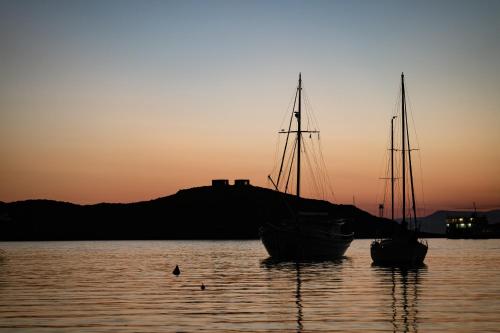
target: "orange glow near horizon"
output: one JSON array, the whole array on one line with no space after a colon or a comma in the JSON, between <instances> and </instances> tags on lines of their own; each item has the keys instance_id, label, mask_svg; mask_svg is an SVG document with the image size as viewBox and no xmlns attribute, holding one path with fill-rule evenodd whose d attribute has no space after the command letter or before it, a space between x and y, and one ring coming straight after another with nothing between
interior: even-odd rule
<instances>
[{"instance_id":1,"label":"orange glow near horizon","mask_svg":"<svg viewBox=\"0 0 500 333\"><path fill-rule=\"evenodd\" d=\"M416 192L421 216L440 209L471 208L474 201L481 210L500 207L500 77L500 49L497 36L499 3L484 6L470 2L461 6L409 4L395 4L381 11L382 5L345 2L299 3L289 10L278 4L220 2L216 4L180 4L168 2L151 4L138 3L115 7L98 3L79 6L47 4L7 3L0 5L2 57L0 71L0 200L5 202L42 198L86 204L105 202L134 202L174 194L179 189L207 185L215 178L249 178L254 186L272 187L266 180L275 160L276 133L295 89L298 72L302 72L305 87L320 126L323 151L335 196L324 198L335 203L353 204L377 216L390 122L399 87L399 74L406 73L412 115L418 135L422 169L417 182L423 181L424 197ZM401 25L401 14L411 12L416 19Z\"/></svg>"}]
</instances>

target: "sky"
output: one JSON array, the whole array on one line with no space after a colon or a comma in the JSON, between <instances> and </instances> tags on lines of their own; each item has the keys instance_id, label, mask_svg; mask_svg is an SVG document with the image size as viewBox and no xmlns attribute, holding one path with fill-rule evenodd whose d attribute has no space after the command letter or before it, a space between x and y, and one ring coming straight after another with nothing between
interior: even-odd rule
<instances>
[{"instance_id":1,"label":"sky","mask_svg":"<svg viewBox=\"0 0 500 333\"><path fill-rule=\"evenodd\" d=\"M420 204L423 216L439 209L471 208L474 201L480 210L500 207L500 1L99 1L1 1L0 13L0 200L7 202L27 199L44 198L86 204L102 202L134 202L173 194L179 189L211 184L211 179L249 178L254 185L272 187L266 179L275 162L276 137L296 86L299 71L321 130L323 152L335 195L330 201L355 205L375 214L380 198L390 121L399 92L401 71L405 73L412 117L418 138Z\"/></svg>"}]
</instances>

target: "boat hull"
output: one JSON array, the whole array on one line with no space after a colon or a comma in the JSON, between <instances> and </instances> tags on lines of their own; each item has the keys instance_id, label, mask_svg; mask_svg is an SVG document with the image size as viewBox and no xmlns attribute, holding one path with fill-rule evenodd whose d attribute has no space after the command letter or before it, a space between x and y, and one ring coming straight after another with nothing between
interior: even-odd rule
<instances>
[{"instance_id":1,"label":"boat hull","mask_svg":"<svg viewBox=\"0 0 500 333\"><path fill-rule=\"evenodd\" d=\"M268 225L261 228L261 240L268 253L273 259L286 260L304 260L325 259L325 260L341 258L345 253L353 239L352 235L333 236L325 235L316 235L306 232L308 231L301 232L297 230L292 230Z\"/></svg>"},{"instance_id":2,"label":"boat hull","mask_svg":"<svg viewBox=\"0 0 500 333\"><path fill-rule=\"evenodd\" d=\"M425 259L427 253L428 247L427 245L417 240L411 241L392 239L387 239L379 241L374 241L371 245L371 256L374 263L380 265L402 265L409 266L422 265Z\"/></svg>"}]
</instances>

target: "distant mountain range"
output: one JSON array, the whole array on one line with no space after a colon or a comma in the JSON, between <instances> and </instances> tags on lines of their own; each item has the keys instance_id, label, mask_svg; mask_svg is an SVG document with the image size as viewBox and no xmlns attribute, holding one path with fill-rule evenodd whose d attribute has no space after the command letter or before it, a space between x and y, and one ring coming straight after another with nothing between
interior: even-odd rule
<instances>
[{"instance_id":1,"label":"distant mountain range","mask_svg":"<svg viewBox=\"0 0 500 333\"><path fill-rule=\"evenodd\" d=\"M448 211L440 210L442 211L437 211L427 217L421 218L419 220L421 224L421 230L424 232L436 234L446 234L446 218L449 216L470 216L474 211ZM489 224L495 224L500 223L500 210L490 210L492 211L480 212L476 212L480 216L486 215Z\"/></svg>"},{"instance_id":2,"label":"distant mountain range","mask_svg":"<svg viewBox=\"0 0 500 333\"><path fill-rule=\"evenodd\" d=\"M356 238L384 237L389 235L399 226L390 220L376 217L351 205L337 205L325 201L309 199L298 199L294 196L263 188L249 185L227 186L209 186L180 190L176 194L149 201L125 204L104 203L92 205L83 205L47 200L31 200L7 203L0 203L0 240L68 240L121 239L251 239L258 238L259 227L267 221L285 218L290 215L290 207L295 210L298 204L303 211L327 211L330 217L336 219L345 219L344 231L354 231Z\"/></svg>"}]
</instances>

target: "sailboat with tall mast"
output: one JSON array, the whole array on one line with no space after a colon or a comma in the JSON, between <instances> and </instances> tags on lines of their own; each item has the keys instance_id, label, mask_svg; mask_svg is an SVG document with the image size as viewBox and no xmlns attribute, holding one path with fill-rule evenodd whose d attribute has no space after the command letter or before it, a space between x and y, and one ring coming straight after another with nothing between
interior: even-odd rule
<instances>
[{"instance_id":1,"label":"sailboat with tall mast","mask_svg":"<svg viewBox=\"0 0 500 333\"><path fill-rule=\"evenodd\" d=\"M428 244L418 238L419 230L419 226L417 222L416 205L412 165L411 152L406 103L404 73L401 73L401 168L402 190L402 219L400 227L391 238L373 241L371 245L371 256L374 263L384 265L419 265L423 264L428 250ZM391 218L394 222L394 153L396 150L394 147L394 121L397 116L391 117L391 178ZM411 200L411 208L408 215L407 208L407 192ZM410 187L408 192L407 190L407 173L409 177Z\"/></svg>"},{"instance_id":2,"label":"sailboat with tall mast","mask_svg":"<svg viewBox=\"0 0 500 333\"><path fill-rule=\"evenodd\" d=\"M353 239L353 233L342 233L343 220L331 218L328 212L306 211L302 208L301 187L301 154L304 150L302 133L306 133L310 135L319 131L302 129L302 78L300 73L294 105L288 129L279 132L286 135L286 141L276 183L270 175L268 177L278 192L280 180L286 178L287 189L291 173L293 162L289 166L289 170L284 170L284 162L290 137L295 135L295 144L292 150L292 161L296 160L296 179L295 208L291 205L287 198L283 196L290 214L289 218L276 221L268 221L260 230L261 239L270 256L276 259L291 260L336 259L343 256ZM296 120L296 129L292 129L292 119Z\"/></svg>"}]
</instances>

